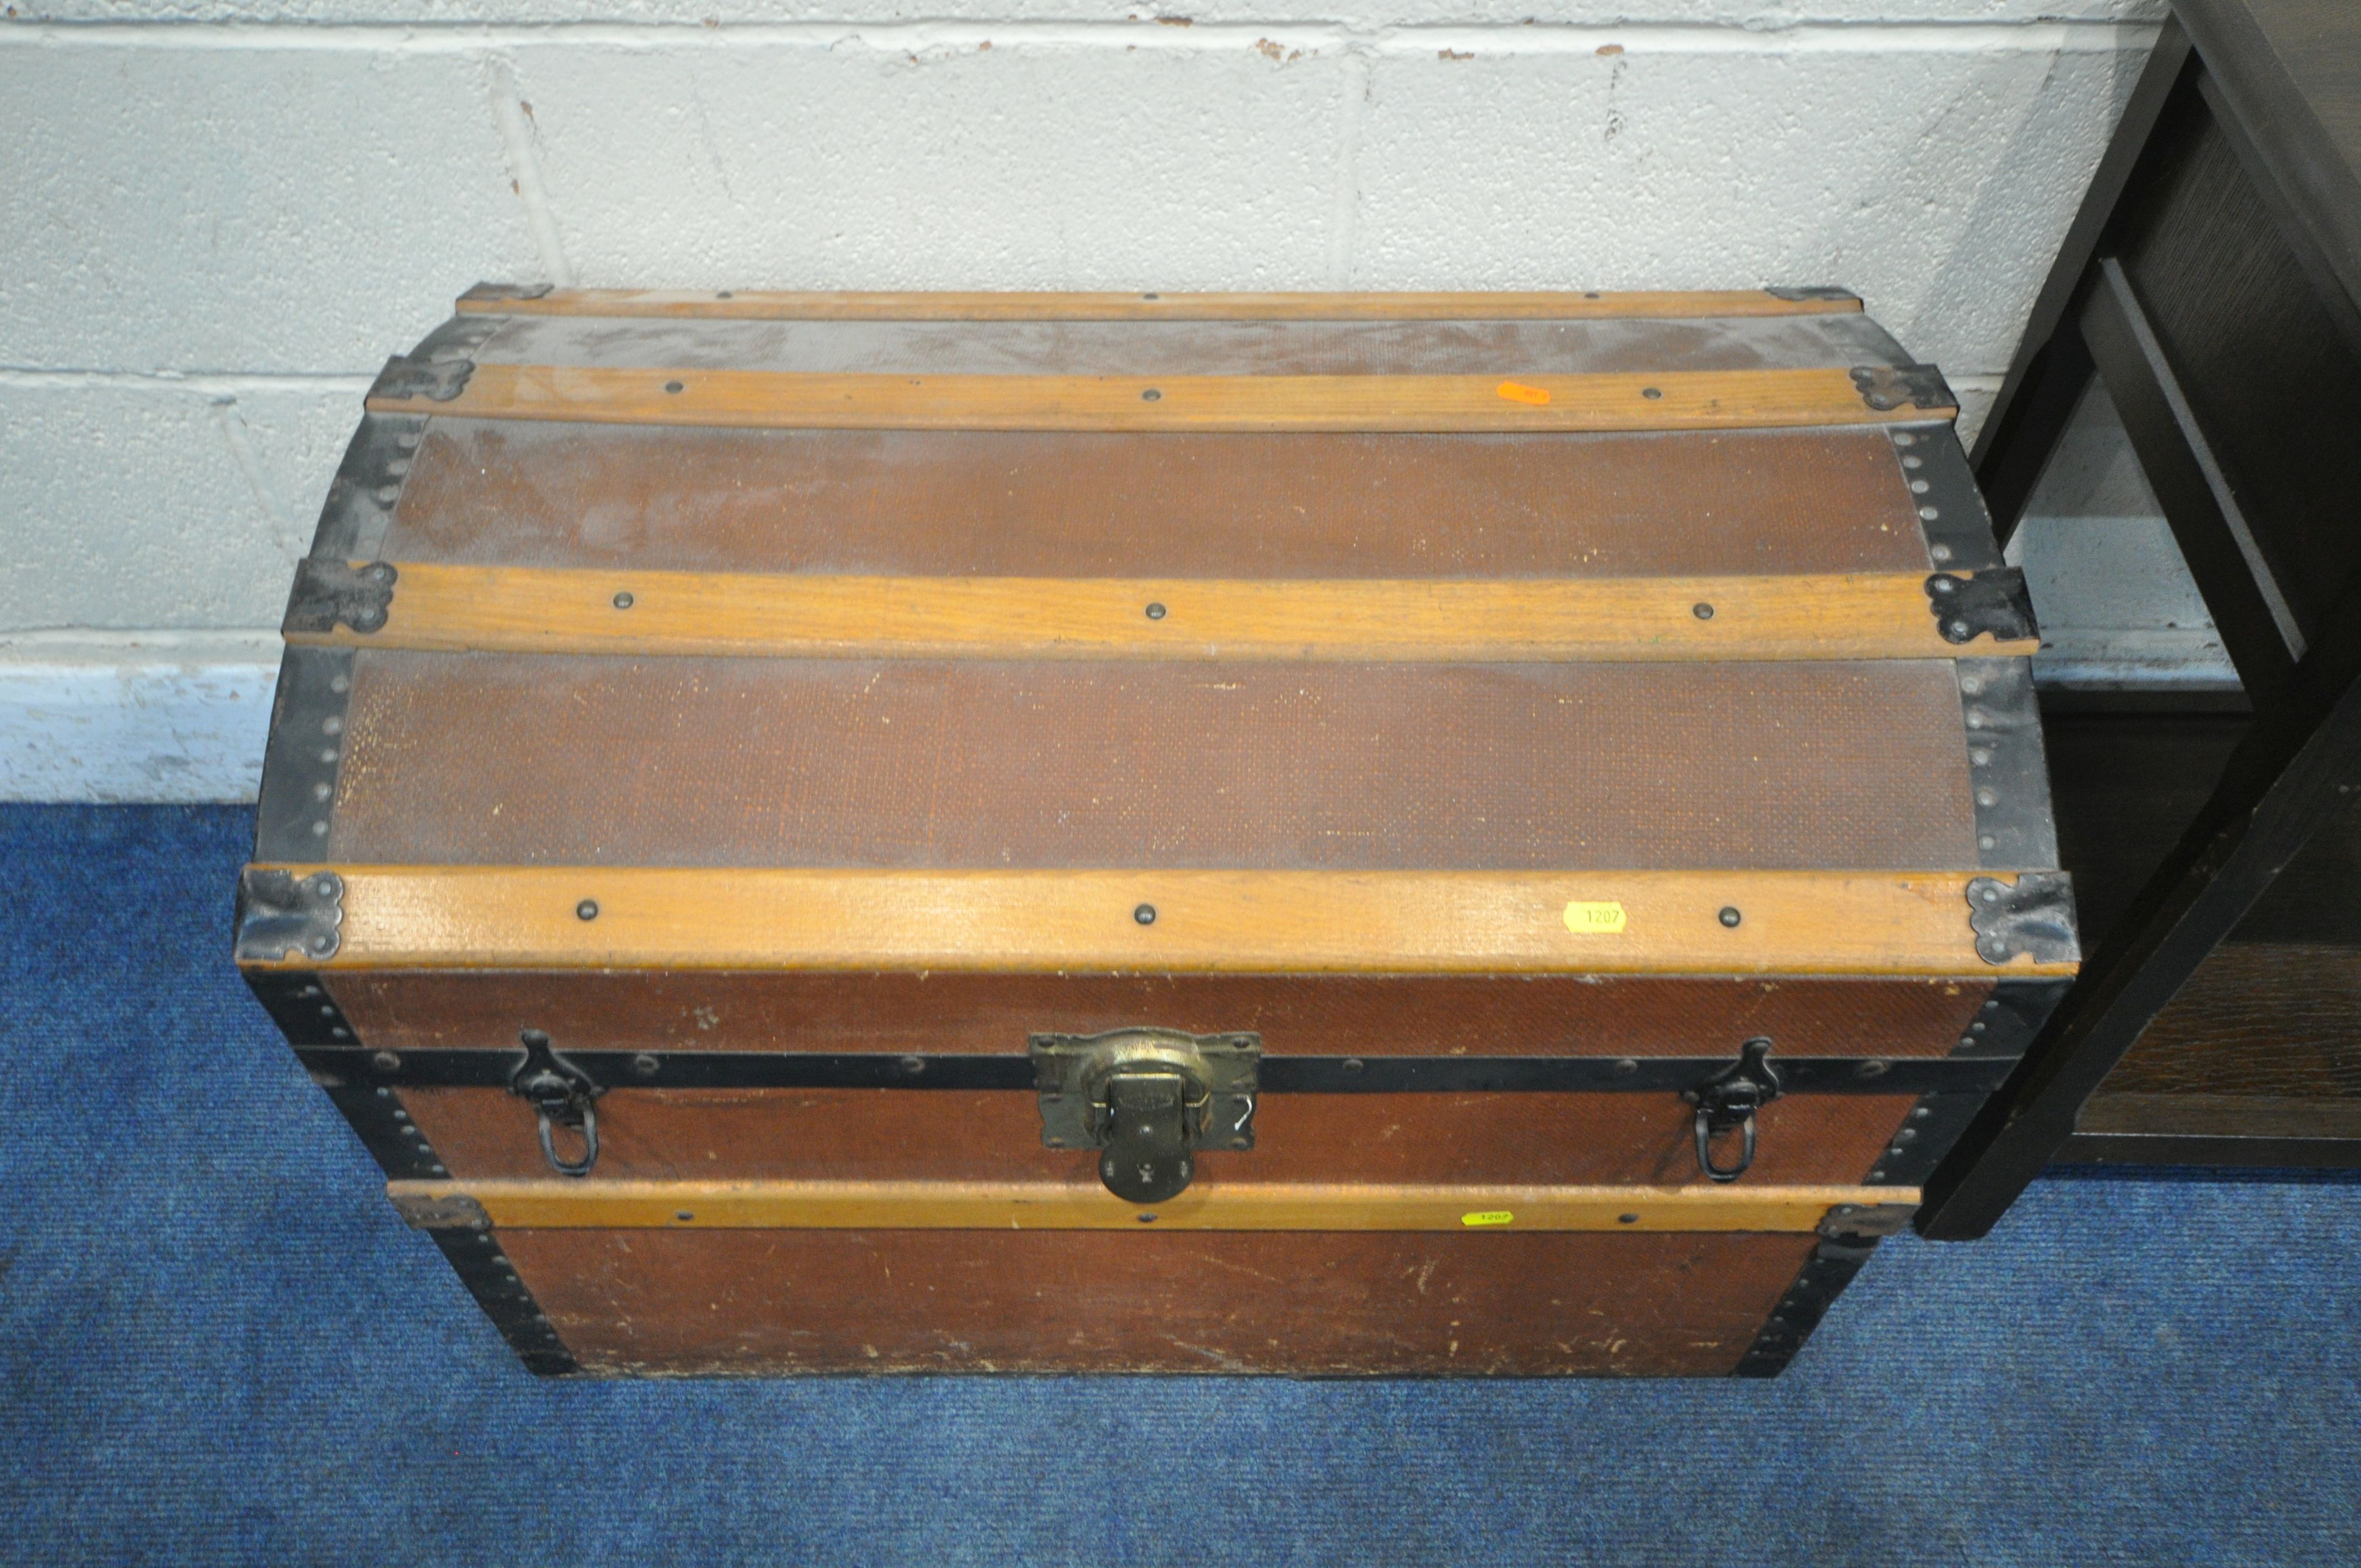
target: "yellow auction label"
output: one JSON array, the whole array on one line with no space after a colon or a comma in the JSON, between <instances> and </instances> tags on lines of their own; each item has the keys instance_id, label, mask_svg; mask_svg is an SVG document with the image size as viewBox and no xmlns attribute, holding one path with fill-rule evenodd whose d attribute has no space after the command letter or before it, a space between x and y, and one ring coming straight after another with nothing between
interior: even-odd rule
<instances>
[{"instance_id":1,"label":"yellow auction label","mask_svg":"<svg viewBox=\"0 0 2361 1568\"><path fill-rule=\"evenodd\" d=\"M1626 927L1626 913L1620 902L1596 902L1576 901L1566 904L1564 913L1564 922L1570 932L1578 935L1620 934Z\"/></svg>"},{"instance_id":2,"label":"yellow auction label","mask_svg":"<svg viewBox=\"0 0 2361 1568\"><path fill-rule=\"evenodd\" d=\"M1504 1226L1512 1223L1513 1215L1511 1212L1504 1211L1466 1212L1462 1215L1462 1225L1471 1227L1492 1226Z\"/></svg>"}]
</instances>

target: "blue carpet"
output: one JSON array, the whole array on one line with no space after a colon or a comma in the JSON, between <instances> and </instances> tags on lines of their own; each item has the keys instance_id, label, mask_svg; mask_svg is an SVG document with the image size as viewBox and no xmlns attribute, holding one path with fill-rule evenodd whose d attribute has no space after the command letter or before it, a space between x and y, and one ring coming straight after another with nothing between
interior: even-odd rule
<instances>
[{"instance_id":1,"label":"blue carpet","mask_svg":"<svg viewBox=\"0 0 2361 1568\"><path fill-rule=\"evenodd\" d=\"M2354 1563L2361 1561L2361 1188L2327 1180L2046 1179L1986 1244L1937 1247L1905 1237L1883 1249L1784 1378L1769 1385L984 1379L639 1384L540 1383L522 1371L425 1240L394 1220L370 1164L247 998L225 957L230 886L251 831L247 811L221 808L0 807L0 1557L12 1562L1016 1563Z\"/></svg>"}]
</instances>

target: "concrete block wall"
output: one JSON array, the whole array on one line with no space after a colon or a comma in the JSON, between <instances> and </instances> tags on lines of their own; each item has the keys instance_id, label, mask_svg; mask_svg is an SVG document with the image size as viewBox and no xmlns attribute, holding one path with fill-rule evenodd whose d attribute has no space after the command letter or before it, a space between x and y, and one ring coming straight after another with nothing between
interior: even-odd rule
<instances>
[{"instance_id":1,"label":"concrete block wall","mask_svg":"<svg viewBox=\"0 0 2361 1568\"><path fill-rule=\"evenodd\" d=\"M2160 0L1179 0L1164 8L1077 0L15 0L0 22L0 93L14 137L0 184L0 798L229 798L252 790L284 590L374 367L445 317L451 298L478 278L603 285L1244 289L1850 286L1917 355L1943 365L1978 418L2163 13Z\"/></svg>"}]
</instances>

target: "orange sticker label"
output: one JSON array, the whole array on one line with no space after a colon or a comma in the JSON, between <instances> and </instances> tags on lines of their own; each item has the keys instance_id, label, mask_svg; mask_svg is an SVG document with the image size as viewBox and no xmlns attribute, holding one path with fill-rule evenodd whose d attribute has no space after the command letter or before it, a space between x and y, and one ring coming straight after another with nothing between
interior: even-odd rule
<instances>
[{"instance_id":1,"label":"orange sticker label","mask_svg":"<svg viewBox=\"0 0 2361 1568\"><path fill-rule=\"evenodd\" d=\"M1546 405L1553 400L1549 389L1505 380L1496 388L1497 395L1506 400L1536 406Z\"/></svg>"}]
</instances>

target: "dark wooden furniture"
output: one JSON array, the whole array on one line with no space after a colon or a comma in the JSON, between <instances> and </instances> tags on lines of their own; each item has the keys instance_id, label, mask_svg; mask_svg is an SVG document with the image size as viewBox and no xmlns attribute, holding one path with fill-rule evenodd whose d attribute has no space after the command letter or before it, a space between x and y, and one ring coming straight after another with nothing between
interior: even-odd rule
<instances>
[{"instance_id":1,"label":"dark wooden furniture","mask_svg":"<svg viewBox=\"0 0 2361 1568\"><path fill-rule=\"evenodd\" d=\"M2062 696L2050 704L2062 856L2082 892L2091 962L2015 1080L1937 1174L1918 1225L1938 1238L1982 1234L2043 1164L2054 1159L2297 1164L2361 1163L2361 830L2351 808L2361 770L2361 10L2344 0L2178 0L2037 305L1973 459L2003 538L2013 531L2070 412L2094 377L2111 397L2240 674L2246 703Z\"/></svg>"}]
</instances>

